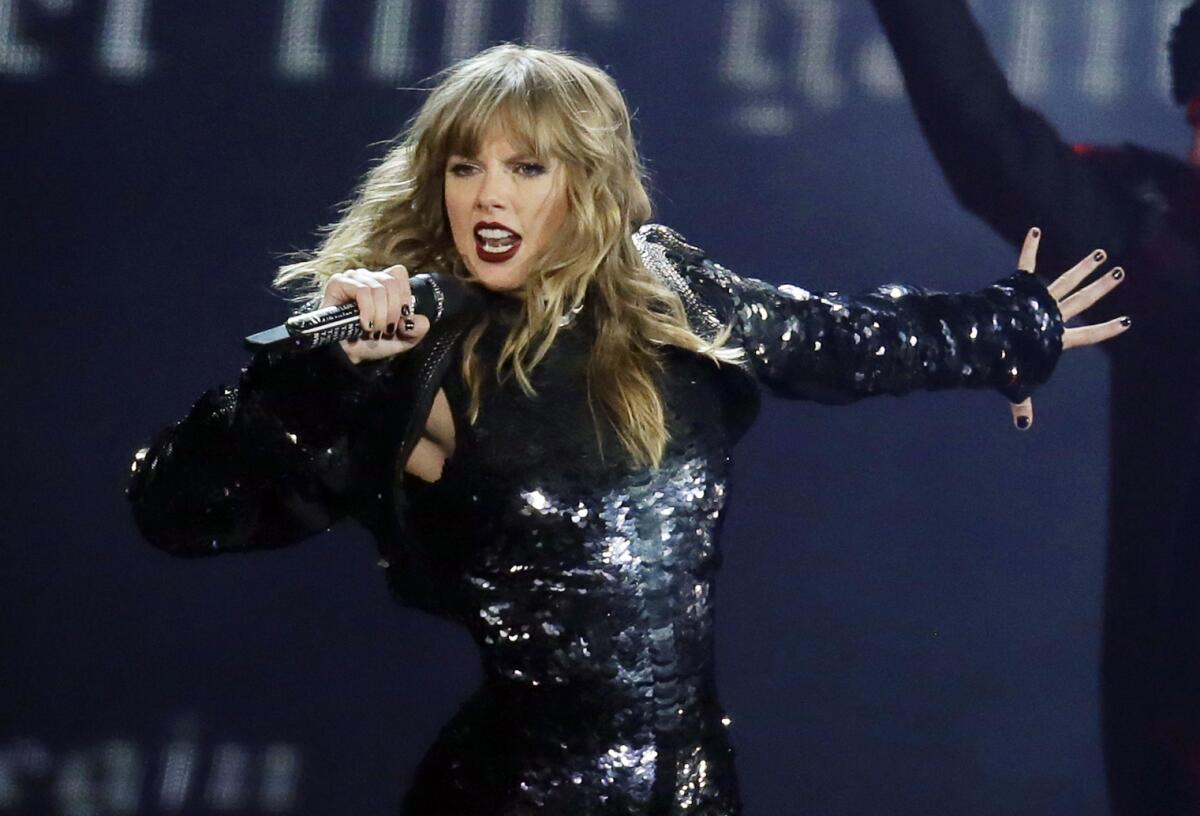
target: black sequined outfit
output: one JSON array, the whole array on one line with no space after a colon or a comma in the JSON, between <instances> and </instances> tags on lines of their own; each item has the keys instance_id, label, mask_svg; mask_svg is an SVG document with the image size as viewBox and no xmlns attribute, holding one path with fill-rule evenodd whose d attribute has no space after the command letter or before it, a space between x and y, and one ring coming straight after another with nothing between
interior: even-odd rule
<instances>
[{"instance_id":1,"label":"black sequined outfit","mask_svg":"<svg viewBox=\"0 0 1200 816\"><path fill-rule=\"evenodd\" d=\"M322 529L342 514L354 515L376 534L391 585L401 601L459 620L472 632L484 655L486 682L447 727L426 757L401 813L476 816L531 814L737 814L739 810L731 753L713 679L713 580L719 561L718 536L730 480L730 449L755 413L756 380L782 395L840 401L922 387L993 386L1016 399L1050 374L1062 344L1057 306L1034 276L1019 274L972 296L931 295L897 285L857 298L812 295L734 276L661 227L649 227L637 236L648 266L680 295L698 332L708 334L732 322L732 343L746 350L745 366L719 366L687 351L667 350L659 379L671 440L661 467L651 470L631 464L607 429L596 430L582 384L593 331L585 310L559 337L532 377L538 396L530 399L513 382L486 385L478 422L465 422L467 396L457 371L461 325L442 326L411 354L358 370L333 350L254 361L237 389L214 392L138 457L130 493L142 530L157 545L184 555L281 545ZM456 449L436 484L397 473L436 388L445 388L456 424ZM492 299L490 325L477 347L484 367L496 357L511 309ZM407 406L405 433L386 434L395 416ZM294 396L317 383L323 386L313 400Z\"/></svg>"}]
</instances>

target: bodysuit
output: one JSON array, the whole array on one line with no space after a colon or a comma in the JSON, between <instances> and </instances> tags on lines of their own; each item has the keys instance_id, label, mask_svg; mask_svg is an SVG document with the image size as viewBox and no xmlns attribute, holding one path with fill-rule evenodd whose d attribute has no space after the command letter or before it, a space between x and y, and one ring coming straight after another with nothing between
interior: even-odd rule
<instances>
[{"instance_id":1,"label":"bodysuit","mask_svg":"<svg viewBox=\"0 0 1200 816\"><path fill-rule=\"evenodd\" d=\"M1055 302L1034 276L1020 273L973 295L939 295L896 284L855 298L776 287L729 273L664 227L646 227L636 236L646 264L682 300L695 329L706 337L730 326L729 344L744 350L744 363L719 365L693 352L665 348L657 377L670 439L659 468L640 467L628 458L605 421L592 413L584 386L593 333L587 306L565 326L532 375L533 397L511 380L485 376L477 420L470 422L457 342L444 347L446 376L421 379L436 367L426 359L392 360L360 372L335 350L253 361L237 388L209 392L189 415L138 455L130 494L141 527L153 543L182 555L288 544L324 528L342 515L352 515L375 533L393 590L402 602L457 620L471 632L483 655L485 680L429 750L400 809L407 816L518 816L523 814L729 816L740 813L730 746L714 683L713 588L720 557L719 534L730 485L731 448L754 414L757 383L780 395L839 402L922 387L991 386L1016 399L1047 377L1061 348L1062 324ZM456 423L456 445L439 481L428 483L401 471L406 435L382 435L383 422L373 419L435 387L444 388ZM519 309L510 299L491 295L475 319L488 321L476 348L482 371L490 371Z\"/></svg>"}]
</instances>

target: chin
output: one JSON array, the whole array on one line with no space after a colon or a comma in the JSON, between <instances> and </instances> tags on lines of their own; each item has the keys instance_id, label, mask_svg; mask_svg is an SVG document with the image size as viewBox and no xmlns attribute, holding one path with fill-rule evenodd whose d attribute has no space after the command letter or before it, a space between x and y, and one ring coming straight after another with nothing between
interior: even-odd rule
<instances>
[{"instance_id":1,"label":"chin","mask_svg":"<svg viewBox=\"0 0 1200 816\"><path fill-rule=\"evenodd\" d=\"M511 268L499 267L482 263L478 263L470 270L474 278L487 289L498 292L509 292L521 289L528 276L528 272L519 266Z\"/></svg>"}]
</instances>

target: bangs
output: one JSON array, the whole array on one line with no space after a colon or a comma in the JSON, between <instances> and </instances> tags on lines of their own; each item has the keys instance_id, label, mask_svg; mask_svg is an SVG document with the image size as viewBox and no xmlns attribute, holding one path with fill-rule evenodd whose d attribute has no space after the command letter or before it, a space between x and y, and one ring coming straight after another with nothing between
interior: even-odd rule
<instances>
[{"instance_id":1,"label":"bangs","mask_svg":"<svg viewBox=\"0 0 1200 816\"><path fill-rule=\"evenodd\" d=\"M432 123L425 140L440 146L443 161L450 155L475 156L490 132L497 128L521 151L533 157L566 159L570 154L565 145L571 142L572 123L566 100L560 99L553 89L551 78L537 76L535 67L513 64L498 76L464 77L462 85L453 96L453 103L442 110Z\"/></svg>"}]
</instances>

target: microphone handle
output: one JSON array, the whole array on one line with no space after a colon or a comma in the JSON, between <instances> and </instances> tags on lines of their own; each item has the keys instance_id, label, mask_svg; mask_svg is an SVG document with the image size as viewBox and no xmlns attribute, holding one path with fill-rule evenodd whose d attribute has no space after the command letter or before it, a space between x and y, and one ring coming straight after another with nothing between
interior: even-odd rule
<instances>
[{"instance_id":1,"label":"microphone handle","mask_svg":"<svg viewBox=\"0 0 1200 816\"><path fill-rule=\"evenodd\" d=\"M286 346L293 348L305 349L360 337L363 332L357 303L351 302L295 315L280 326L248 336L244 341L247 348L253 350ZM442 284L431 274L418 274L409 279L415 305L414 312L428 318L432 325L446 314L447 296Z\"/></svg>"}]
</instances>

